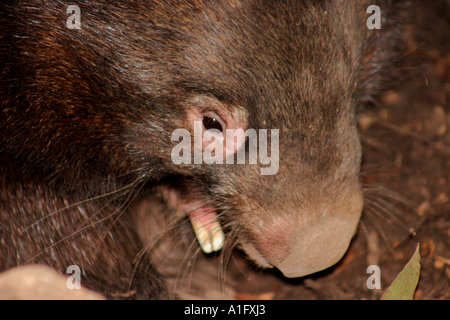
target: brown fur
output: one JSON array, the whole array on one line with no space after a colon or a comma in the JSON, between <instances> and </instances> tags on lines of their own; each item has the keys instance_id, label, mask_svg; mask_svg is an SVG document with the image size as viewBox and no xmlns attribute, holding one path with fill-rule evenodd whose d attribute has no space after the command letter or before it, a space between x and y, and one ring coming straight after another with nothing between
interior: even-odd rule
<instances>
[{"instance_id":1,"label":"brown fur","mask_svg":"<svg viewBox=\"0 0 450 320\"><path fill-rule=\"evenodd\" d=\"M368 31L365 25L367 3L352 1L153 1L137 0L121 2L80 1L82 30L70 30L65 27L67 5L77 2L27 0L0 4L0 130L0 157L2 172L0 183L0 271L31 262L48 264L61 271L71 264L79 264L84 271L82 283L111 297L164 298L171 296L147 254L135 264L135 258L146 245L137 231L135 213L128 206L153 195L153 188L164 183L174 188L184 197L199 197L214 202L221 211L223 222L234 235L231 241L245 243L273 262L280 260L279 254L292 250L275 234L290 228L291 222L316 220L318 207L333 216L336 207L343 212L360 212L362 201L358 175L361 152L355 120L355 107L374 96L384 79L386 65L394 56L400 32L387 4L381 6L386 19L381 31ZM193 97L201 95L216 99L230 110L245 109L249 128L280 129L280 172L274 176L261 176L256 166L176 166L170 161L171 133L178 128L188 127L186 112ZM294 230L284 235L288 239Z\"/></svg>"}]
</instances>

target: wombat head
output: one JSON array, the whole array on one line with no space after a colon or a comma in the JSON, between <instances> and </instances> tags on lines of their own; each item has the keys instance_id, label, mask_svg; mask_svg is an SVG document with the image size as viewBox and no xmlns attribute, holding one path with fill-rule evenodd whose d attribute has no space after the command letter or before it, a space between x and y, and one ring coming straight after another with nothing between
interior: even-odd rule
<instances>
[{"instance_id":1,"label":"wombat head","mask_svg":"<svg viewBox=\"0 0 450 320\"><path fill-rule=\"evenodd\" d=\"M272 2L231 0L219 2L195 1L165 2L131 1L126 4L108 4L105 11L100 0L80 5L82 21L81 30L68 30L62 21L68 18L63 4L55 1L38 11L23 7L9 10L21 18L21 23L6 22L5 27L14 31L2 37L12 46L0 49L2 60L13 51L2 72L4 78L22 77L22 81L9 82L3 87L2 124L5 134L1 140L3 149L14 155L23 170L35 171L45 181L95 189L96 182L105 180L126 183L140 179L151 184L169 181L175 192L167 199L170 205L193 220L200 243L207 252L222 248L223 236L218 221L222 222L252 259L263 267L276 266L288 277L297 277L321 270L337 262L345 252L356 229L362 209L363 199L359 178L361 151L355 118L355 107L365 81L371 73L375 54L367 58L366 45L368 38L364 21L365 7L344 1L278 1ZM234 156L245 149L246 163L196 163L192 153L183 164L173 160L173 151L178 142L173 135L180 128L191 134L192 152ZM271 155L268 174L262 174L264 145ZM197 120L202 135L207 134L210 140L195 144L195 124ZM242 130L236 141L226 137L229 129ZM256 141L241 135L248 129L255 129ZM251 155L260 161L250 162Z\"/></svg>"}]
</instances>

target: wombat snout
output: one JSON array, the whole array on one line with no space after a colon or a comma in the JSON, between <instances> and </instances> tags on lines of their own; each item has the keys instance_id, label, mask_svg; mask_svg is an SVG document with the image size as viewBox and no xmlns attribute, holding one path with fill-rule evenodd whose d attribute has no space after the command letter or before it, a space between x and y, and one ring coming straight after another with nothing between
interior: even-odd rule
<instances>
[{"instance_id":1,"label":"wombat snout","mask_svg":"<svg viewBox=\"0 0 450 320\"><path fill-rule=\"evenodd\" d=\"M274 264L287 278L300 277L320 271L333 265L339 261L345 253L356 230L359 219L359 215L355 214L349 219L343 219L335 217L331 217L307 226L303 232L301 231L293 235L289 242L289 252L283 260Z\"/></svg>"},{"instance_id":2,"label":"wombat snout","mask_svg":"<svg viewBox=\"0 0 450 320\"><path fill-rule=\"evenodd\" d=\"M275 267L281 271L284 276L291 278L303 276L323 270L337 263L344 255L358 226L363 204L363 197L360 187L356 184L349 195L345 190L343 193L337 192L342 198L336 201L328 202L324 201L318 206L314 205L296 208L295 210L283 208L267 215L263 213L259 216L251 217L252 222L248 232L250 241L243 241L242 248L254 261L264 267Z\"/></svg>"}]
</instances>

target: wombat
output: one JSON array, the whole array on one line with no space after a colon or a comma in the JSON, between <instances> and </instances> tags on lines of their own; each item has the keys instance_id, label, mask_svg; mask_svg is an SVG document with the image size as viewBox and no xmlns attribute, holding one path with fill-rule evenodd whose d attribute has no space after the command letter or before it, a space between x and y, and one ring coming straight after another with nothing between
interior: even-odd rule
<instances>
[{"instance_id":1,"label":"wombat","mask_svg":"<svg viewBox=\"0 0 450 320\"><path fill-rule=\"evenodd\" d=\"M205 0L57 1L19 0L0 3L0 164L0 271L30 263L47 264L63 273L71 265L80 266L83 285L110 298L172 298L158 264L173 248L160 245L173 236L177 245L199 246L207 253L239 246L260 268L276 267L287 277L301 277L330 267L341 259L357 229L363 206L363 194L359 177L361 149L355 118L356 108L372 100L391 71L390 66L400 46L401 28L396 18L397 6L388 1L306 0L246 0L209 1ZM173 136L180 128L194 136L195 122L211 139L193 147L193 152L208 150L217 156L227 151L227 159L242 150L247 157L245 163L174 162L174 149L182 139ZM261 161L250 162L251 136L227 137L228 129L255 129L261 142L266 138L276 170L270 174L261 174ZM380 29L368 28L368 7L375 4L380 8ZM192 160L194 155L183 151L183 159ZM159 251L158 257L152 256L152 249Z\"/></svg>"}]
</instances>

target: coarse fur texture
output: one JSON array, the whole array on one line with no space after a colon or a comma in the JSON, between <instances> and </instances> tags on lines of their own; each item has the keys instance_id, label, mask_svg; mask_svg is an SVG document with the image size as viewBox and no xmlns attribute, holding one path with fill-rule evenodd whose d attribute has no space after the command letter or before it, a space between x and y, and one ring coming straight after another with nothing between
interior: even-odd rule
<instances>
[{"instance_id":1,"label":"coarse fur texture","mask_svg":"<svg viewBox=\"0 0 450 320\"><path fill-rule=\"evenodd\" d=\"M159 253L171 229L189 247L195 244L181 204L195 199L218 210L219 218L227 234L226 249L240 245L257 264L264 267L277 266L288 275L297 273L289 267L302 257L305 242L322 256L333 255L323 248L339 231L330 230L337 221L348 227L337 259L341 256L355 230L363 205L359 174L361 151L355 118L355 108L371 100L392 72L390 66L401 49L400 30L394 5L382 1L383 25L382 30L368 30L366 9L373 1L220 1L161 1L135 0L122 2L90 1L28 1L5 1L0 6L0 160L2 171L0 183L0 271L28 263L44 263L64 272L68 265L79 265L83 271L82 284L111 298L173 298L161 273ZM280 169L275 176L261 176L256 165L175 165L171 159L171 133L178 128L192 129L188 114L192 108L203 110L210 105L243 116L244 128L280 129ZM67 6L75 4L81 9L81 30L66 28ZM308 243L303 235L318 235L320 241Z\"/></svg>"}]
</instances>

